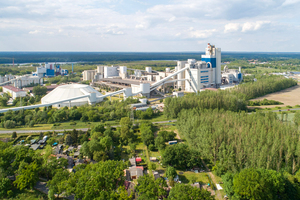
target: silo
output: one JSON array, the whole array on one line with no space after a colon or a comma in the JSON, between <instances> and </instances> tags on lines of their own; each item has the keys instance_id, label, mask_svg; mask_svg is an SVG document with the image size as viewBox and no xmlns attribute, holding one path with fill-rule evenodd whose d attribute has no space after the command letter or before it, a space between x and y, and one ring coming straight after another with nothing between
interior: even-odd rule
<instances>
[{"instance_id":1,"label":"silo","mask_svg":"<svg viewBox=\"0 0 300 200\"><path fill-rule=\"evenodd\" d=\"M170 72L170 68L166 68L166 72L169 73Z\"/></svg>"},{"instance_id":2,"label":"silo","mask_svg":"<svg viewBox=\"0 0 300 200\"><path fill-rule=\"evenodd\" d=\"M185 61L177 61L177 69L178 71L184 68L186 63L188 62ZM178 90L179 88L184 89L184 82L182 81L178 81L177 84ZM179 73L177 76L177 79L180 80L185 78L184 72L181 72L183 73Z\"/></svg>"},{"instance_id":3,"label":"silo","mask_svg":"<svg viewBox=\"0 0 300 200\"><path fill-rule=\"evenodd\" d=\"M125 88L124 93L124 97L126 98L132 96L132 88Z\"/></svg>"},{"instance_id":4,"label":"silo","mask_svg":"<svg viewBox=\"0 0 300 200\"><path fill-rule=\"evenodd\" d=\"M127 67L125 66L120 66L120 73L125 74L127 73Z\"/></svg>"},{"instance_id":5,"label":"silo","mask_svg":"<svg viewBox=\"0 0 300 200\"><path fill-rule=\"evenodd\" d=\"M150 67L146 67L146 71L149 73L152 73L152 68Z\"/></svg>"},{"instance_id":6,"label":"silo","mask_svg":"<svg viewBox=\"0 0 300 200\"><path fill-rule=\"evenodd\" d=\"M140 86L140 90L143 96L146 96L147 98L150 97L150 84L148 83L141 83Z\"/></svg>"},{"instance_id":7,"label":"silo","mask_svg":"<svg viewBox=\"0 0 300 200\"><path fill-rule=\"evenodd\" d=\"M216 68L215 73L216 71L215 78L216 85L218 88L221 84L221 48L216 48Z\"/></svg>"}]
</instances>

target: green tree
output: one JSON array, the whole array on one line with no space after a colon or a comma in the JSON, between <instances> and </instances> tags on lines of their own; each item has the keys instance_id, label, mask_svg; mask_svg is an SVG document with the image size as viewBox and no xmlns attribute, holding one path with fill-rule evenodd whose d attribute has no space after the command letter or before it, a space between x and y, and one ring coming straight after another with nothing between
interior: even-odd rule
<instances>
[{"instance_id":1,"label":"green tree","mask_svg":"<svg viewBox=\"0 0 300 200\"><path fill-rule=\"evenodd\" d=\"M38 174L40 168L36 162L35 161L29 164L25 162L20 163L18 174L14 183L17 187L18 189L23 190L23 189L28 187L32 189L38 180L39 179Z\"/></svg>"},{"instance_id":2,"label":"green tree","mask_svg":"<svg viewBox=\"0 0 300 200\"><path fill-rule=\"evenodd\" d=\"M7 178L0 178L0 198L3 199L7 196L7 192L11 189L11 181Z\"/></svg>"},{"instance_id":3,"label":"green tree","mask_svg":"<svg viewBox=\"0 0 300 200\"><path fill-rule=\"evenodd\" d=\"M148 200L160 199L164 198L167 196L167 192L164 188L168 186L163 178L159 178L156 180L153 179L155 178L151 176L151 177L147 174L143 176L140 176L137 181L140 183L136 186L136 190L138 195L138 199L150 199Z\"/></svg>"},{"instance_id":4,"label":"green tree","mask_svg":"<svg viewBox=\"0 0 300 200\"><path fill-rule=\"evenodd\" d=\"M72 142L72 138L70 134L67 134L65 137L65 143L68 145L72 145L73 141Z\"/></svg>"},{"instance_id":5,"label":"green tree","mask_svg":"<svg viewBox=\"0 0 300 200\"><path fill-rule=\"evenodd\" d=\"M37 86L33 87L33 93L36 97L36 95L42 96L46 94L47 92L47 88L44 86Z\"/></svg>"},{"instance_id":6,"label":"green tree","mask_svg":"<svg viewBox=\"0 0 300 200\"><path fill-rule=\"evenodd\" d=\"M66 191L67 187L67 181L70 175L70 174L67 170L63 169L57 169L55 174L53 178L47 182L47 186L53 193L57 194L57 198L59 198L59 195Z\"/></svg>"},{"instance_id":7,"label":"green tree","mask_svg":"<svg viewBox=\"0 0 300 200\"><path fill-rule=\"evenodd\" d=\"M214 196L210 195L212 194L206 190L197 188L190 185L180 184L175 184L175 187L172 188L169 195L168 199L173 200L188 200L192 199L199 200L213 200L215 199Z\"/></svg>"},{"instance_id":8,"label":"green tree","mask_svg":"<svg viewBox=\"0 0 300 200\"><path fill-rule=\"evenodd\" d=\"M120 123L120 135L121 133L120 137L121 137L123 141L128 141L129 138L132 138L133 134L132 129L131 131L132 126L132 122L131 122L129 117L123 117L125 118L121 118Z\"/></svg>"},{"instance_id":9,"label":"green tree","mask_svg":"<svg viewBox=\"0 0 300 200\"><path fill-rule=\"evenodd\" d=\"M125 191L124 187L118 187L124 185L124 174L125 164L121 161L114 161L108 160L110 161L101 162L94 164L89 164L82 168L76 168L75 174L71 174L71 176L68 181L68 185L67 194L75 194L75 198L84 200L95 199L118 199L122 196L123 199Z\"/></svg>"},{"instance_id":10,"label":"green tree","mask_svg":"<svg viewBox=\"0 0 300 200\"><path fill-rule=\"evenodd\" d=\"M175 178L177 174L177 173L174 167L170 166L168 166L166 170L166 177L171 178L169 177Z\"/></svg>"},{"instance_id":11,"label":"green tree","mask_svg":"<svg viewBox=\"0 0 300 200\"><path fill-rule=\"evenodd\" d=\"M12 138L15 139L17 137L17 133L14 131L12 134Z\"/></svg>"}]
</instances>

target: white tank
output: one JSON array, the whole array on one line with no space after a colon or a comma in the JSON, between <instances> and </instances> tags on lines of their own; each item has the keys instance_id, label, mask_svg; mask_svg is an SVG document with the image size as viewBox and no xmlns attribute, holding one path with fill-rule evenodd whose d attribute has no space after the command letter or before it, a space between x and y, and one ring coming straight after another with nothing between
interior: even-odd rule
<instances>
[{"instance_id":1,"label":"white tank","mask_svg":"<svg viewBox=\"0 0 300 200\"><path fill-rule=\"evenodd\" d=\"M142 103L147 104L147 99L145 97L144 99L140 99L138 100Z\"/></svg>"},{"instance_id":2,"label":"white tank","mask_svg":"<svg viewBox=\"0 0 300 200\"><path fill-rule=\"evenodd\" d=\"M97 99L96 98L96 94L97 93L94 92L90 93L89 102L91 104L92 104L96 103Z\"/></svg>"},{"instance_id":3,"label":"white tank","mask_svg":"<svg viewBox=\"0 0 300 200\"><path fill-rule=\"evenodd\" d=\"M175 71L178 71L184 68L186 63L188 62L185 61L178 61L177 64L177 70ZM183 89L184 87L184 82L182 81L178 81L177 83L177 87ZM179 80L184 79L185 76L183 71L181 74L180 72L177 76L177 80L178 78Z\"/></svg>"},{"instance_id":4,"label":"white tank","mask_svg":"<svg viewBox=\"0 0 300 200\"><path fill-rule=\"evenodd\" d=\"M120 66L120 73L125 74L127 73L127 67L125 66Z\"/></svg>"},{"instance_id":5,"label":"white tank","mask_svg":"<svg viewBox=\"0 0 300 200\"><path fill-rule=\"evenodd\" d=\"M197 61L194 59L188 59L188 63L191 64L193 64Z\"/></svg>"},{"instance_id":6,"label":"white tank","mask_svg":"<svg viewBox=\"0 0 300 200\"><path fill-rule=\"evenodd\" d=\"M150 67L146 67L146 71L149 73L153 72L152 71L152 68Z\"/></svg>"},{"instance_id":7,"label":"white tank","mask_svg":"<svg viewBox=\"0 0 300 200\"><path fill-rule=\"evenodd\" d=\"M148 83L141 83L140 86L140 91L143 93L141 94L146 94L150 93L150 84Z\"/></svg>"},{"instance_id":8,"label":"white tank","mask_svg":"<svg viewBox=\"0 0 300 200\"><path fill-rule=\"evenodd\" d=\"M142 75L140 70L136 70L135 73L136 78L137 77L141 77L141 75Z\"/></svg>"},{"instance_id":9,"label":"white tank","mask_svg":"<svg viewBox=\"0 0 300 200\"><path fill-rule=\"evenodd\" d=\"M132 88L125 88L125 89L124 93L125 97L129 97L132 96Z\"/></svg>"},{"instance_id":10,"label":"white tank","mask_svg":"<svg viewBox=\"0 0 300 200\"><path fill-rule=\"evenodd\" d=\"M169 73L170 72L170 68L166 68L166 72Z\"/></svg>"},{"instance_id":11,"label":"white tank","mask_svg":"<svg viewBox=\"0 0 300 200\"><path fill-rule=\"evenodd\" d=\"M216 64L215 75L215 79L216 85L220 85L221 83L221 48L216 48Z\"/></svg>"}]
</instances>

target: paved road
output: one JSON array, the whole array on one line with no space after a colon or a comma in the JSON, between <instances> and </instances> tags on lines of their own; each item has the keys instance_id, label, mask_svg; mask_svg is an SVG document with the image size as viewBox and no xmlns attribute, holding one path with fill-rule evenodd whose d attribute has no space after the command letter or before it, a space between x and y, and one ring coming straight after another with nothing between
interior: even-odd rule
<instances>
[{"instance_id":1,"label":"paved road","mask_svg":"<svg viewBox=\"0 0 300 200\"><path fill-rule=\"evenodd\" d=\"M54 131L59 132L64 132L65 130L67 131L71 131L74 129L51 129L49 130L2 130L1 129L0 134L11 134L15 131L17 134L20 133L35 133L46 132L50 131L50 132ZM155 122L151 122L154 124L158 124L171 122L175 122L178 120L170 120L168 121L163 121ZM87 128L78 128L80 129L75 129L78 130L86 131L89 129ZM111 126L114 127L119 127L117 126Z\"/></svg>"}]
</instances>

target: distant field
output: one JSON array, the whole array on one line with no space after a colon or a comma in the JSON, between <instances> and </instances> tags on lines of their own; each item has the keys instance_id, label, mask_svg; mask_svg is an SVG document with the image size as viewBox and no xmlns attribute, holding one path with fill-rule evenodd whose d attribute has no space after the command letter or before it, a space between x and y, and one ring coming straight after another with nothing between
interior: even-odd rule
<instances>
[{"instance_id":1,"label":"distant field","mask_svg":"<svg viewBox=\"0 0 300 200\"><path fill-rule=\"evenodd\" d=\"M273 108L277 106L284 107L289 105L290 106L300 105L300 86L298 83L298 85L284 90L263 96L258 98L252 99L252 101L257 100L261 100L265 99L278 101L283 103L283 105L273 105L263 106L259 106L259 108Z\"/></svg>"}]
</instances>

